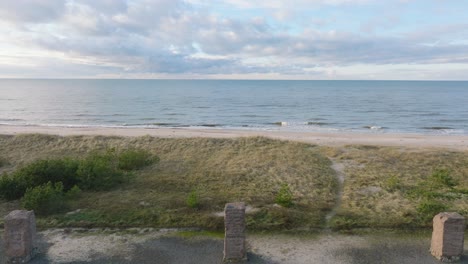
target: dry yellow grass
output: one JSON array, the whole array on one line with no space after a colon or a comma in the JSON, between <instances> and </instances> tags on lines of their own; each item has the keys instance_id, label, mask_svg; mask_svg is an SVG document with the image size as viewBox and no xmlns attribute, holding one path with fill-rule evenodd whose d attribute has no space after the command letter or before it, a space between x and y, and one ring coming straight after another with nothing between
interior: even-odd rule
<instances>
[{"instance_id":1,"label":"dry yellow grass","mask_svg":"<svg viewBox=\"0 0 468 264\"><path fill-rule=\"evenodd\" d=\"M72 209L86 209L79 213L71 216L55 216L44 220L43 224L54 225L109 225L196 226L218 228L222 225L222 218L215 216L215 212L222 211L225 203L235 201L244 201L249 205L262 210L250 215L248 221L254 228L263 229L307 227L318 227L323 225L326 212L333 206L336 187L336 181L328 159L320 153L318 147L306 144L266 139L261 137L232 139L210 139L202 138L180 139L165 139L146 136L134 138L121 137L85 136L64 137L33 134L34 135L0 136L0 152L9 164L0 170L9 171L38 159L68 157L81 157L87 153L96 150L137 148L146 150L160 157L159 163L137 172L129 183L107 192L85 193L72 205ZM294 207L286 209L273 206L276 193L283 183L289 184L294 196ZM194 190L198 193L201 205L199 210L188 208L186 203L187 195ZM5 208L5 202L0 207Z\"/></svg>"},{"instance_id":2,"label":"dry yellow grass","mask_svg":"<svg viewBox=\"0 0 468 264\"><path fill-rule=\"evenodd\" d=\"M63 214L39 219L42 226L134 226L179 227L192 226L216 229L222 228L222 218L214 214L222 211L226 202L242 201L259 210L248 214L247 222L251 230L280 229L305 229L325 226L325 216L334 206L338 186L331 160L343 164L345 177L340 207L331 222L331 227L342 228L365 227L415 227L426 226L418 214L418 207L425 198L416 192L431 181L431 174L439 168L448 169L452 178L457 182L456 190L461 192L452 199L439 199L451 210L457 211L468 217L468 196L462 193L468 189L468 152L458 152L442 150L419 150L396 147L357 146L335 147L320 147L308 144L267 139L261 137L230 139L186 138L173 139L152 137L56 136L33 134L29 135L0 136L0 157L2 161L0 172L10 172L37 159L71 157L81 158L91 151L111 149L143 149L160 157L160 162L136 172L128 183L106 192L87 192L71 204L71 210L82 209L79 213L68 215ZM293 194L294 204L290 209L274 205L276 194L283 183L288 184ZM200 205L198 210L187 206L187 197L193 190L197 193ZM0 215L19 207L19 202L0 202Z\"/></svg>"},{"instance_id":3,"label":"dry yellow grass","mask_svg":"<svg viewBox=\"0 0 468 264\"><path fill-rule=\"evenodd\" d=\"M419 150L390 147L348 146L341 149L333 149L325 148L324 152L345 165L345 172L346 178L344 183L342 203L337 216L334 220L338 226L363 227L405 227L430 225L430 221L422 220L418 208L427 195L437 195L437 190L433 193L423 190L425 185L432 184L431 175L439 169L446 169L450 172L450 176L458 183L456 190L468 190L468 152L458 152L439 150ZM441 204L450 210L459 212L468 217L468 198L466 194L461 194L451 199L439 199Z\"/></svg>"}]
</instances>

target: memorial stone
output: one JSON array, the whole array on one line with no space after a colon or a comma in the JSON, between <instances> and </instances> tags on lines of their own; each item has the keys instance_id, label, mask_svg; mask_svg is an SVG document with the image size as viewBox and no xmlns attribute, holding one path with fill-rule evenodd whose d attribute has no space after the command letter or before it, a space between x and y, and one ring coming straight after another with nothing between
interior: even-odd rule
<instances>
[{"instance_id":1,"label":"memorial stone","mask_svg":"<svg viewBox=\"0 0 468 264\"><path fill-rule=\"evenodd\" d=\"M9 213L4 220L4 236L5 252L7 263L26 263L34 257L34 253L36 249L35 245L36 231L35 216L33 211L16 210Z\"/></svg>"},{"instance_id":2,"label":"memorial stone","mask_svg":"<svg viewBox=\"0 0 468 264\"><path fill-rule=\"evenodd\" d=\"M228 203L225 207L225 229L224 252L224 262L242 262L247 260L246 256L245 237L245 203Z\"/></svg>"},{"instance_id":3,"label":"memorial stone","mask_svg":"<svg viewBox=\"0 0 468 264\"><path fill-rule=\"evenodd\" d=\"M464 217L457 213L449 212L444 212L437 215L433 218L433 229L430 252L434 257L443 262L455 262L459 260L463 252L464 244L464 239L465 221Z\"/></svg>"}]
</instances>

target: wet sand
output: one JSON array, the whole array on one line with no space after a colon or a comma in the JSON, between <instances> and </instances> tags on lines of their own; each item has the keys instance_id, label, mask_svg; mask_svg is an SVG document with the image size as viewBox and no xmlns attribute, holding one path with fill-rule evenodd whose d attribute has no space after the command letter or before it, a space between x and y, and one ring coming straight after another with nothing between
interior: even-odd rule
<instances>
[{"instance_id":1,"label":"wet sand","mask_svg":"<svg viewBox=\"0 0 468 264\"><path fill-rule=\"evenodd\" d=\"M431 135L409 134L364 133L333 133L301 132L249 130L237 130L210 128L206 129L178 128L116 128L94 127L58 127L36 126L18 126L0 125L0 134L7 134L12 135L16 134L35 133L51 134L64 136L79 135L127 136L126 137L151 135L156 137L173 138L204 137L211 138L228 138L258 136L262 136L275 139L288 140L324 145L334 146L351 145L401 146L416 148L439 148L457 150L468 150L468 135Z\"/></svg>"}]
</instances>

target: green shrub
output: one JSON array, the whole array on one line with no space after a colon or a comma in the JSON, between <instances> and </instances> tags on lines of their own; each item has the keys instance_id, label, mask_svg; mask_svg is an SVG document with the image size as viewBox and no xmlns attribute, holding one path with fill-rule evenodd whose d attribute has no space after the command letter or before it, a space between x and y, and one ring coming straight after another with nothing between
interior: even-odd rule
<instances>
[{"instance_id":1,"label":"green shrub","mask_svg":"<svg viewBox=\"0 0 468 264\"><path fill-rule=\"evenodd\" d=\"M292 203L293 197L293 196L292 192L287 184L283 184L277 194L275 200L276 203L284 207L288 207L292 206L293 202Z\"/></svg>"},{"instance_id":2,"label":"green shrub","mask_svg":"<svg viewBox=\"0 0 468 264\"><path fill-rule=\"evenodd\" d=\"M10 175L4 174L0 179L0 198L8 200L20 199L25 193L28 188L32 188L43 185L49 182L53 184L57 183L61 183L65 192L69 191L76 186L75 191L83 189L86 190L107 190L123 182L126 175L122 170L130 170L137 169L150 164L157 160L147 152L139 150L131 150L123 152L117 156L114 151L110 150L105 153L93 153L89 155L82 160L70 159L69 158L59 159L39 160L31 163L17 170Z\"/></svg>"},{"instance_id":3,"label":"green shrub","mask_svg":"<svg viewBox=\"0 0 468 264\"><path fill-rule=\"evenodd\" d=\"M63 185L65 190L68 190L72 187L77 184L76 172L78 167L78 163L76 160L66 159L55 159L51 160L39 160L25 166L15 171L10 178L9 188L13 188L9 192L13 194L9 199L17 199L24 195L27 188L31 188L48 183L49 182L56 183L61 182ZM4 189L0 187L0 191L4 192Z\"/></svg>"},{"instance_id":4,"label":"green shrub","mask_svg":"<svg viewBox=\"0 0 468 264\"><path fill-rule=\"evenodd\" d=\"M76 186L74 186L67 192L66 193L66 198L71 199L75 199L79 197L80 196L82 191L81 190L78 186L74 185Z\"/></svg>"},{"instance_id":5,"label":"green shrub","mask_svg":"<svg viewBox=\"0 0 468 264\"><path fill-rule=\"evenodd\" d=\"M142 150L127 150L125 151L124 151L118 155L118 168L122 170L135 170L140 169L153 163L158 161L158 157L153 157L149 152Z\"/></svg>"},{"instance_id":6,"label":"green shrub","mask_svg":"<svg viewBox=\"0 0 468 264\"><path fill-rule=\"evenodd\" d=\"M125 181L125 174L117 168L117 163L115 159L115 155L109 152L108 153L102 154L95 153L88 156L83 160L79 164L77 172L78 183L77 185L81 188L87 190L107 190Z\"/></svg>"},{"instance_id":7,"label":"green shrub","mask_svg":"<svg viewBox=\"0 0 468 264\"><path fill-rule=\"evenodd\" d=\"M60 212L65 209L66 202L64 198L63 187L62 183L57 183L53 184L49 181L47 184L38 186L33 188L28 188L21 200L21 205L26 209L30 210L34 210L36 214L41 215L47 215Z\"/></svg>"},{"instance_id":8,"label":"green shrub","mask_svg":"<svg viewBox=\"0 0 468 264\"><path fill-rule=\"evenodd\" d=\"M19 199L23 195L26 188L25 186L22 186L20 182L11 176L5 173L0 177L0 198L7 200L12 200Z\"/></svg>"},{"instance_id":9,"label":"green shrub","mask_svg":"<svg viewBox=\"0 0 468 264\"><path fill-rule=\"evenodd\" d=\"M188 207L195 209L199 208L199 206L200 206L198 193L195 191L191 191L193 192L190 192L186 200L186 203Z\"/></svg>"},{"instance_id":10,"label":"green shrub","mask_svg":"<svg viewBox=\"0 0 468 264\"><path fill-rule=\"evenodd\" d=\"M435 215L439 213L447 210L448 208L446 205L438 201L430 199L429 199L421 201L417 207L417 211L421 220L425 223L431 220Z\"/></svg>"}]
</instances>

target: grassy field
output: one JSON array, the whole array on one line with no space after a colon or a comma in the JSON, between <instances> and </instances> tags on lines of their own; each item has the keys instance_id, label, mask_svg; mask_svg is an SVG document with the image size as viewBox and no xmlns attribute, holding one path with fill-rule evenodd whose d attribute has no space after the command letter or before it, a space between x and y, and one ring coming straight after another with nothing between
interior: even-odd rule
<instances>
[{"instance_id":1,"label":"grassy field","mask_svg":"<svg viewBox=\"0 0 468 264\"><path fill-rule=\"evenodd\" d=\"M256 137L232 139L209 139L205 138L175 139L156 138L147 136L134 138L93 136L78 136L66 137L33 134L13 136L0 136L0 173L11 173L39 159L54 159L66 157L80 159L92 152L114 150L141 149L159 157L159 162L133 172L128 181L107 191L83 191L79 197L71 201L67 210L62 213L39 217L38 222L41 227L56 226L91 227L95 226L126 227L148 226L155 227L198 227L206 229L221 230L223 225L222 211L226 202L245 201L249 207L247 222L249 230L305 230L329 227L337 229L346 229L362 227L391 228L424 227L430 225L430 217L438 210L455 210L468 217L468 152L455 152L439 150L415 150L401 148L360 146L328 147ZM289 208L278 205L278 194L286 185L292 197L292 204ZM20 207L20 201L0 201L0 215L5 215L10 211ZM332 166L334 162L344 166L345 181L341 187ZM333 209L338 213L327 224L325 216ZM340 187L343 191L339 208L334 208Z\"/></svg>"},{"instance_id":2,"label":"grassy field","mask_svg":"<svg viewBox=\"0 0 468 264\"><path fill-rule=\"evenodd\" d=\"M337 214L331 223L338 229L360 227L391 227L402 228L432 226L432 216L441 211L456 211L468 218L468 152L456 152L440 150L417 150L392 147L356 146L348 146L340 149L324 148L326 154L335 161L344 165L345 183L344 181L342 202Z\"/></svg>"},{"instance_id":3,"label":"grassy field","mask_svg":"<svg viewBox=\"0 0 468 264\"><path fill-rule=\"evenodd\" d=\"M223 211L226 202L244 201L255 210L248 214L247 222L251 229L270 230L288 228L314 228L324 226L324 215L333 207L336 190L336 179L329 160L321 154L319 147L306 144L272 140L264 138L216 139L165 139L150 137L129 138L90 136L64 137L34 134L36 135L0 136L0 151L4 165L0 169L4 172L11 172L38 159L68 157L75 158L84 156L89 152L99 150L136 148L146 150L160 158L159 162L134 173L128 182L109 191L101 192L84 192L70 204L69 211L83 209L73 214L61 214L39 218L39 224L43 226L117 226L198 227L220 230L223 226L223 217L215 214ZM274 205L277 193L284 184L288 185L293 195L293 205L288 208ZM0 203L0 212L3 216L10 210L19 206L18 201ZM195 209L188 206L187 199L190 194L195 194L199 205Z\"/></svg>"}]
</instances>

